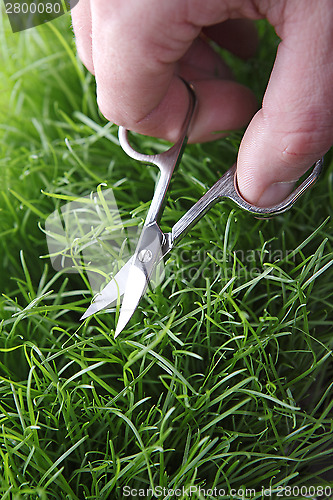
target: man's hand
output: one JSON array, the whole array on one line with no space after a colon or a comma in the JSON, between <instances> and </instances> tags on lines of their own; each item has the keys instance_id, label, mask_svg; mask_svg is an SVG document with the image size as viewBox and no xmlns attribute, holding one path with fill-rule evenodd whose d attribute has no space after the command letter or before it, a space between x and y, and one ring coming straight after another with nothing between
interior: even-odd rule
<instances>
[{"instance_id":1,"label":"man's hand","mask_svg":"<svg viewBox=\"0 0 333 500\"><path fill-rule=\"evenodd\" d=\"M199 108L190 137L191 142L211 140L219 137L215 132L239 128L250 122L244 135L238 155L237 168L239 188L244 198L253 203L268 206L282 200L291 189L294 181L330 148L333 142L333 0L158 0L80 0L72 10L73 25L79 54L84 64L96 76L98 105L107 119L139 133L176 140L188 106L188 92L180 76L193 83L198 98ZM250 20L266 18L274 27L281 40L274 66L261 109L252 117L258 107L251 91L233 80L229 70L207 41L207 37L241 57L252 55L256 45L256 35Z\"/></svg>"}]
</instances>

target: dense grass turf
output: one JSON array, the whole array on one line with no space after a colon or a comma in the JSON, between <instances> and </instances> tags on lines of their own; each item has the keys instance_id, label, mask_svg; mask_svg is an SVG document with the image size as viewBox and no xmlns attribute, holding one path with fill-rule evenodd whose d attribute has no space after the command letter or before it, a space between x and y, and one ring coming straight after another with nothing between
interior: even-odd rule
<instances>
[{"instance_id":1,"label":"dense grass turf","mask_svg":"<svg viewBox=\"0 0 333 500\"><path fill-rule=\"evenodd\" d=\"M132 488L171 488L159 498L171 498L177 488L193 488L188 496L180 491L178 498L213 498L210 488L221 490L219 498L262 498L262 487L270 488L274 499L287 492L288 498L327 498L332 484L332 391L333 301L332 278L332 221L333 200L331 155L327 155L325 171L319 183L290 212L269 221L258 220L225 202L215 206L181 243L166 262L166 280L143 300L125 331L114 341L115 313L101 314L81 324L79 318L92 298L83 276L53 270L47 257L46 239L42 229L48 215L71 199L90 194L102 183L113 188L121 213L142 224L153 189L156 171L128 159L117 144L117 128L103 119L96 108L94 82L76 58L68 17L63 17L44 26L13 35L5 18L0 31L1 62L0 279L1 300L0 365L0 491L3 499L121 499ZM242 132L213 144L189 146L174 180L162 228L170 227L234 160ZM265 23L258 23L262 43L256 59L248 62L231 61L238 78L252 87L261 99L274 57L277 40ZM146 138L136 138L138 146L147 153L163 144ZM317 491L303 489L320 485Z\"/></svg>"}]
</instances>

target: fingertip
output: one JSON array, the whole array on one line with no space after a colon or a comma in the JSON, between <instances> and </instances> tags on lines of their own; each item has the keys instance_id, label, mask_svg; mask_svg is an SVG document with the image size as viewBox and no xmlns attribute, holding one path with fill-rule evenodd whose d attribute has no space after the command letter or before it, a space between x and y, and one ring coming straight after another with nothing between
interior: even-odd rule
<instances>
[{"instance_id":1,"label":"fingertip","mask_svg":"<svg viewBox=\"0 0 333 500\"><path fill-rule=\"evenodd\" d=\"M251 121L244 135L240 145L237 161L237 182L240 193L246 201L258 206L271 206L283 200L292 187L291 182L297 180L297 174L288 167L281 151L281 138L271 127L271 121L265 118L262 108L256 114Z\"/></svg>"},{"instance_id":2,"label":"fingertip","mask_svg":"<svg viewBox=\"0 0 333 500\"><path fill-rule=\"evenodd\" d=\"M316 134L310 129L291 130L288 121L281 121L277 122L271 117L265 117L262 109L253 118L244 135L240 145L237 162L237 182L240 193L246 201L255 205L269 207L284 200L291 191L297 181L318 159L322 157L329 148L330 142L316 142ZM298 119L299 127L303 121Z\"/></svg>"}]
</instances>

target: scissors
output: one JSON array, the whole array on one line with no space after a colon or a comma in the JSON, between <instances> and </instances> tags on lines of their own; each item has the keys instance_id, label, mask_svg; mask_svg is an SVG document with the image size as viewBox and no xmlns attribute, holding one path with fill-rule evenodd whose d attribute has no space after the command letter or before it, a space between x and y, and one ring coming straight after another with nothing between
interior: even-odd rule
<instances>
[{"instance_id":1,"label":"scissors","mask_svg":"<svg viewBox=\"0 0 333 500\"><path fill-rule=\"evenodd\" d=\"M163 233L159 227L159 222L163 213L165 197L175 168L180 162L187 142L187 137L196 106L196 99L194 91L191 85L187 84L189 95L189 107L182 128L179 140L169 149L159 154L149 155L138 152L132 147L128 139L128 130L119 126L119 139L122 149L133 159L157 166L160 172L151 204L137 245L134 254L95 298L79 320L83 320L109 306L119 298L123 297L115 332L116 338L129 322L148 286L155 267L207 212L212 206L224 198L228 198L241 208L261 218L270 217L282 213L291 208L296 201L317 179L322 169L323 163L323 158L317 161L314 165L311 172L295 190L281 202L273 206L267 207L256 206L249 203L242 197L238 190L236 174L236 164L223 174L221 178L176 222L169 233Z\"/></svg>"}]
</instances>

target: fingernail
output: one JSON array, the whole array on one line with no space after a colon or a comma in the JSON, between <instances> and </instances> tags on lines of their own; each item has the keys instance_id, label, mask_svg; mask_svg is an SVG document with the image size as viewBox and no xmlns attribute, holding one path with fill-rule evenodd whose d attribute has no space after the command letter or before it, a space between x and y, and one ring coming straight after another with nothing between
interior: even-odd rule
<instances>
[{"instance_id":1,"label":"fingernail","mask_svg":"<svg viewBox=\"0 0 333 500\"><path fill-rule=\"evenodd\" d=\"M295 181L289 181L287 182L277 182L270 185L262 194L259 199L257 203L258 206L269 207L279 203L282 201L290 194L295 183Z\"/></svg>"}]
</instances>

